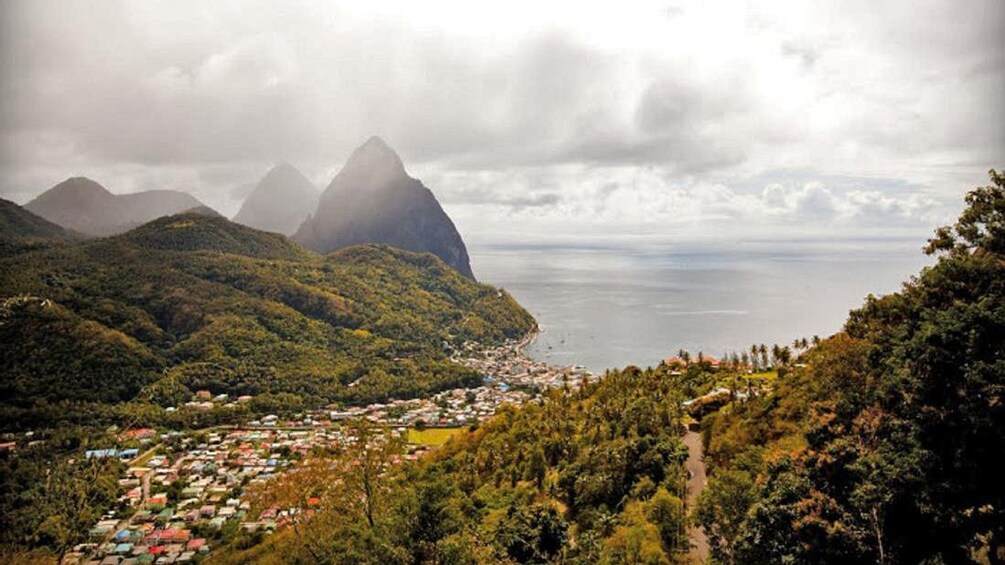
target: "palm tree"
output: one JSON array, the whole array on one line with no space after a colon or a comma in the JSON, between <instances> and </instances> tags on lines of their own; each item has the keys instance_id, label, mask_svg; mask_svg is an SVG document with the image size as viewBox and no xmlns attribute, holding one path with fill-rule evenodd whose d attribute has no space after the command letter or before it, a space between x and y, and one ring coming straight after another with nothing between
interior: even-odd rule
<instances>
[{"instance_id":1,"label":"palm tree","mask_svg":"<svg viewBox=\"0 0 1005 565\"><path fill-rule=\"evenodd\" d=\"M779 350L779 359L783 365L787 365L791 359L792 355L791 349L787 345Z\"/></svg>"}]
</instances>

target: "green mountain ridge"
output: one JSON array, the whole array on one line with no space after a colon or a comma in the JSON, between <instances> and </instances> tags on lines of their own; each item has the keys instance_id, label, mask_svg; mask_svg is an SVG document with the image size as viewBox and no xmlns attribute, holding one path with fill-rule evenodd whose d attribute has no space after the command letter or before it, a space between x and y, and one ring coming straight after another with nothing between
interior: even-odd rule
<instances>
[{"instance_id":1,"label":"green mountain ridge","mask_svg":"<svg viewBox=\"0 0 1005 565\"><path fill-rule=\"evenodd\" d=\"M240 255L265 259L306 260L316 258L317 254L279 234L261 231L232 222L219 215L191 212L176 215L161 217L122 235L113 237L114 241L126 242L145 249L168 251L201 251Z\"/></svg>"},{"instance_id":2,"label":"green mountain ridge","mask_svg":"<svg viewBox=\"0 0 1005 565\"><path fill-rule=\"evenodd\" d=\"M314 403L337 401L353 402L414 395L439 389L480 384L479 375L448 360L442 344L473 340L491 344L525 335L536 323L506 292L468 280L430 254L416 254L381 246L360 246L321 256L280 235L254 230L218 217L184 214L160 218L120 236L52 247L0 260L0 298L5 299L0 335L2 425L23 427L40 424L47 417L70 417L71 412L56 407L83 401L105 404L124 403L164 379L189 387L233 394L290 393ZM147 394L144 399L165 403Z\"/></svg>"}]
</instances>

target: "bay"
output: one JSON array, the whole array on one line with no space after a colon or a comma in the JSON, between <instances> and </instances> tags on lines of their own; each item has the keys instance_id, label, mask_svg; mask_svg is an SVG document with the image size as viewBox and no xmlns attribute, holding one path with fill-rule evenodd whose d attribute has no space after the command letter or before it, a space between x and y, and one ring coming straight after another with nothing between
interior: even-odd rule
<instances>
[{"instance_id":1,"label":"bay","mask_svg":"<svg viewBox=\"0 0 1005 565\"><path fill-rule=\"evenodd\" d=\"M841 329L850 310L860 306L868 293L879 295L897 291L902 283L932 261L920 252L923 239L863 239L835 241L661 242L639 241L563 244L492 243L472 246L471 256L478 280L506 289L536 317L543 331L527 350L530 357L556 365L582 365L595 372L628 365L651 366L681 349L718 357L727 352L747 350L752 343L789 344L796 338L826 337Z\"/></svg>"}]
</instances>

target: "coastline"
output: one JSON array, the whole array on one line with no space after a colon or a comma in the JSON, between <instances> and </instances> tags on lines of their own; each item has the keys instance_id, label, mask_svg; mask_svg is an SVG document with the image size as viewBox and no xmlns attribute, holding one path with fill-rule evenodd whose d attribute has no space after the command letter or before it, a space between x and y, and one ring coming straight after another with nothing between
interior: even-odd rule
<instances>
[{"instance_id":1,"label":"coastline","mask_svg":"<svg viewBox=\"0 0 1005 565\"><path fill-rule=\"evenodd\" d=\"M535 342L542 331L541 326L536 324L534 329L527 333L522 340L515 345L515 350L518 355L529 357L529 356L524 350Z\"/></svg>"}]
</instances>

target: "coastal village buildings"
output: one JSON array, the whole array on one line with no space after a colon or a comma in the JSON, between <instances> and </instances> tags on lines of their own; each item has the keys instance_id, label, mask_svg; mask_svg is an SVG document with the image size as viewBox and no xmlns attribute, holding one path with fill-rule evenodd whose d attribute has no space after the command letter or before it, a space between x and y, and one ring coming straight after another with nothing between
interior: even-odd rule
<instances>
[{"instance_id":1,"label":"coastal village buildings","mask_svg":"<svg viewBox=\"0 0 1005 565\"><path fill-rule=\"evenodd\" d=\"M520 350L521 342L487 350L468 343L451 358L483 374L482 387L444 391L430 397L346 407L334 406L285 418L270 413L243 425L185 432L165 432L147 428L124 431L118 438L130 447L110 447L88 451L87 457L117 457L130 463L120 479L124 512L108 514L90 530L90 540L65 557L64 562L92 565L167 564L197 562L210 552L225 527L268 534L292 520L299 509L266 508L255 513L246 495L248 486L266 481L296 464L300 458L317 448L335 448L355 440L346 421L366 419L406 435L409 427L466 427L491 417L501 405L525 403L549 387L576 386L593 376L579 367L557 368L528 359ZM199 390L185 408L201 410L222 409L235 404L229 397ZM405 459L420 458L430 447L410 444ZM240 397L235 402L248 402L251 397Z\"/></svg>"}]
</instances>

